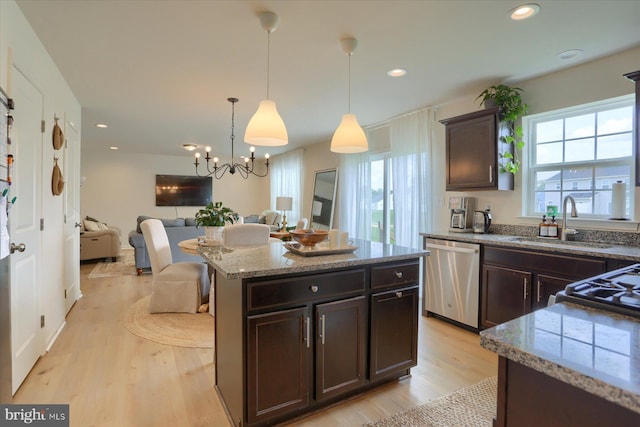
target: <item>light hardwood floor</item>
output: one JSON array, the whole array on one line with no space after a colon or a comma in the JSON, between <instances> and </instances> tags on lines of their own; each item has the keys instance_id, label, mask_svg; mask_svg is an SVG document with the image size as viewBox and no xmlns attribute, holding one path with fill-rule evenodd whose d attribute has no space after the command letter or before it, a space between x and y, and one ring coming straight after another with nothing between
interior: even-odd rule
<instances>
[{"instance_id":1,"label":"light hardwood floor","mask_svg":"<svg viewBox=\"0 0 640 427\"><path fill-rule=\"evenodd\" d=\"M68 313L66 326L48 353L40 358L14 397L13 402L33 404L70 403L70 425L74 427L105 426L131 427L194 426L231 426L214 390L214 372L212 350L165 346L134 336L125 329L123 320L128 307L150 292L151 275L102 278L87 278L95 264L82 264L81 269L81 287L83 296ZM333 427L338 426L358 426L413 407L432 399L497 374L497 355L480 347L478 335L435 319L420 317L419 333L418 366L412 369L411 378L394 382L288 425L295 426Z\"/></svg>"}]
</instances>

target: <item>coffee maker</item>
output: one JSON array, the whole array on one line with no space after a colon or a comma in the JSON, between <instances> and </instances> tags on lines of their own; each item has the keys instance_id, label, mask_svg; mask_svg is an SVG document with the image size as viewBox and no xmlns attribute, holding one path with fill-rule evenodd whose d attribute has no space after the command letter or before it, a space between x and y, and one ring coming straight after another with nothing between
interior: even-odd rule
<instances>
[{"instance_id":1,"label":"coffee maker","mask_svg":"<svg viewBox=\"0 0 640 427\"><path fill-rule=\"evenodd\" d=\"M468 197L453 196L449 198L450 220L449 227L449 231L456 232L471 232L473 227L474 198Z\"/></svg>"}]
</instances>

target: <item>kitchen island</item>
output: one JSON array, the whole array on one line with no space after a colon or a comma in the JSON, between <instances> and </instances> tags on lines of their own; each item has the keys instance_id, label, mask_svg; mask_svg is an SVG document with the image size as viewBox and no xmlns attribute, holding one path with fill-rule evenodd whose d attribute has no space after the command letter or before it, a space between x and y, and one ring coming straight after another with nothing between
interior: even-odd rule
<instances>
[{"instance_id":1,"label":"kitchen island","mask_svg":"<svg viewBox=\"0 0 640 427\"><path fill-rule=\"evenodd\" d=\"M521 427L536 426L555 427L640 426L640 320L610 312L562 302L534 312L481 332L481 345L499 355L497 416L493 427L517 426Z\"/></svg>"},{"instance_id":2,"label":"kitchen island","mask_svg":"<svg viewBox=\"0 0 640 427\"><path fill-rule=\"evenodd\" d=\"M236 248L199 248L200 252L214 271L215 341L214 361L216 370L215 386L232 425L237 426L272 425L327 406L381 384L407 375L417 363L417 332L420 258L429 254L425 251L366 241L356 240L354 253L317 256L301 256L288 251L281 242Z\"/></svg>"}]
</instances>

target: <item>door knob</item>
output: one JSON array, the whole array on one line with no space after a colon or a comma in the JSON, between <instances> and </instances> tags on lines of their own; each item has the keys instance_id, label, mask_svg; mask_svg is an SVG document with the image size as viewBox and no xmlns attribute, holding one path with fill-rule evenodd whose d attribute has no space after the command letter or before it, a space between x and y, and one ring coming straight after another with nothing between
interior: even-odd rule
<instances>
[{"instance_id":1,"label":"door knob","mask_svg":"<svg viewBox=\"0 0 640 427\"><path fill-rule=\"evenodd\" d=\"M21 243L17 245L15 243L11 243L10 246L10 253L12 254L17 251L20 252L24 252L26 248L26 247L24 243Z\"/></svg>"},{"instance_id":2,"label":"door knob","mask_svg":"<svg viewBox=\"0 0 640 427\"><path fill-rule=\"evenodd\" d=\"M77 228L78 228L82 226L82 224L77 222L75 224L76 229Z\"/></svg>"}]
</instances>

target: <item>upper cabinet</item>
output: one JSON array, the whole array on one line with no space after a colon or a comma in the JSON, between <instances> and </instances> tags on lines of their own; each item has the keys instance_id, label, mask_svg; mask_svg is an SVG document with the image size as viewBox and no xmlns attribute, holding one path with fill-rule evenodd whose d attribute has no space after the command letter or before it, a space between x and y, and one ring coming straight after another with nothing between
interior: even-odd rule
<instances>
[{"instance_id":1,"label":"upper cabinet","mask_svg":"<svg viewBox=\"0 0 640 427\"><path fill-rule=\"evenodd\" d=\"M508 134L507 125L500 122L499 114L500 109L495 107L439 121L446 126L446 191L475 190L514 190L514 181L512 173L500 171L500 161L501 155L507 152L513 153L513 146L502 142L501 137Z\"/></svg>"}]
</instances>

